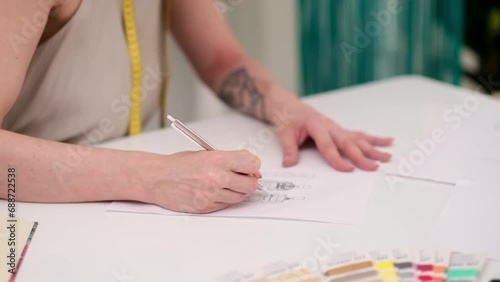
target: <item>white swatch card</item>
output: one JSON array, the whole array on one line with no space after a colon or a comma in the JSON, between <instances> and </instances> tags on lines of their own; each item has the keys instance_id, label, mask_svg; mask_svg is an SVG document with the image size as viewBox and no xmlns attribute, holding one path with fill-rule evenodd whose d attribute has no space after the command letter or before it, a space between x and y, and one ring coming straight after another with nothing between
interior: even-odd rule
<instances>
[{"instance_id":1,"label":"white swatch card","mask_svg":"<svg viewBox=\"0 0 500 282\"><path fill-rule=\"evenodd\" d=\"M455 187L449 202L443 211L435 226L430 239L432 247L440 249L449 249L457 252L468 253L487 253L490 259L500 260L500 243L499 239L500 229L500 187L496 185L490 185L467 182L459 182Z\"/></svg>"}]
</instances>

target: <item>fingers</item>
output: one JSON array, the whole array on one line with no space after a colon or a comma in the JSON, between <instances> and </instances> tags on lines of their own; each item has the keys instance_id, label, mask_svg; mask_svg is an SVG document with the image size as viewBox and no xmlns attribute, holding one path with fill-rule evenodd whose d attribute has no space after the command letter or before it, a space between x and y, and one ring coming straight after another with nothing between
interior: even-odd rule
<instances>
[{"instance_id":1,"label":"fingers","mask_svg":"<svg viewBox=\"0 0 500 282\"><path fill-rule=\"evenodd\" d=\"M377 146L388 146L392 144L393 140L393 138L389 138L385 137L384 138L373 136L363 133L361 133L362 138L366 140L371 144Z\"/></svg>"},{"instance_id":2,"label":"fingers","mask_svg":"<svg viewBox=\"0 0 500 282\"><path fill-rule=\"evenodd\" d=\"M391 158L391 154L379 151L372 146L368 141L362 139L358 141L358 145L364 155L374 160L376 160L384 162L388 162Z\"/></svg>"},{"instance_id":3,"label":"fingers","mask_svg":"<svg viewBox=\"0 0 500 282\"><path fill-rule=\"evenodd\" d=\"M236 204L241 202L245 199L247 195L245 194L240 193L227 189L220 189L214 199L215 203L230 204Z\"/></svg>"},{"instance_id":4,"label":"fingers","mask_svg":"<svg viewBox=\"0 0 500 282\"><path fill-rule=\"evenodd\" d=\"M178 200L174 202L177 204L174 208L167 208L175 211L187 213L201 214L205 214L217 211L225 208L229 206L229 203L215 202L214 199L216 190L206 191L199 191L193 191L190 193L188 198L184 198L184 201L180 202Z\"/></svg>"},{"instance_id":5,"label":"fingers","mask_svg":"<svg viewBox=\"0 0 500 282\"><path fill-rule=\"evenodd\" d=\"M227 186L223 188L226 188L235 192L241 193L247 195L253 193L257 190L258 186L257 178L251 176L239 174L231 172L230 173L229 180Z\"/></svg>"},{"instance_id":6,"label":"fingers","mask_svg":"<svg viewBox=\"0 0 500 282\"><path fill-rule=\"evenodd\" d=\"M358 167L361 169L371 171L377 170L378 166L374 161L370 160L365 156L360 148L357 144L353 142L349 142L343 149L343 153Z\"/></svg>"},{"instance_id":7,"label":"fingers","mask_svg":"<svg viewBox=\"0 0 500 282\"><path fill-rule=\"evenodd\" d=\"M355 169L350 163L343 159L340 155L337 147L333 141L327 130L325 130L325 126L318 123L315 123L310 125L309 133L314 140L318 149L323 156L332 167L340 171L351 171Z\"/></svg>"},{"instance_id":8,"label":"fingers","mask_svg":"<svg viewBox=\"0 0 500 282\"><path fill-rule=\"evenodd\" d=\"M228 170L239 173L254 175L257 177L261 176L260 172L259 172L261 164L260 160L258 157L246 150L242 150L238 151L218 151L223 158L222 163L223 167Z\"/></svg>"},{"instance_id":9,"label":"fingers","mask_svg":"<svg viewBox=\"0 0 500 282\"><path fill-rule=\"evenodd\" d=\"M216 190L224 188L240 193L248 195L256 191L258 187L258 183L256 178L252 176L244 174L221 170L222 171L208 173L208 179L206 179L205 183L212 194L216 194Z\"/></svg>"},{"instance_id":10,"label":"fingers","mask_svg":"<svg viewBox=\"0 0 500 282\"><path fill-rule=\"evenodd\" d=\"M282 146L283 154L283 159L282 164L286 167L292 166L298 163L299 155L299 144L297 143L297 139L293 130L289 129L288 130L284 130L279 134L279 138Z\"/></svg>"}]
</instances>

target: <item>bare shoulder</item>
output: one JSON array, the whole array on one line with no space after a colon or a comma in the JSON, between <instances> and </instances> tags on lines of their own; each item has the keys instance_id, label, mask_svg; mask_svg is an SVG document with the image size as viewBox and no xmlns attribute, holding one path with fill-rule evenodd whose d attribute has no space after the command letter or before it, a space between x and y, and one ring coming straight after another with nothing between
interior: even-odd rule
<instances>
[{"instance_id":1,"label":"bare shoulder","mask_svg":"<svg viewBox=\"0 0 500 282\"><path fill-rule=\"evenodd\" d=\"M45 41L51 37L61 29L76 13L80 5L83 0L33 0L40 2L41 5L45 5L42 3L49 3L50 7L41 7L43 11L47 13L48 17L47 24L45 28L40 41L41 43Z\"/></svg>"},{"instance_id":2,"label":"bare shoulder","mask_svg":"<svg viewBox=\"0 0 500 282\"><path fill-rule=\"evenodd\" d=\"M0 0L0 85L2 85L2 95L0 95L0 126L4 117L15 101L21 90L25 76L33 55L38 45L45 40L54 34L68 22L78 9L81 0Z\"/></svg>"},{"instance_id":3,"label":"bare shoulder","mask_svg":"<svg viewBox=\"0 0 500 282\"><path fill-rule=\"evenodd\" d=\"M64 26L72 17L78 9L82 0L25 0L21 1L11 0L2 0L0 3L0 24L5 26L6 30L13 29L18 26L25 30L34 30L36 29L41 31L41 42L49 38ZM4 31L1 27L0 32Z\"/></svg>"}]
</instances>

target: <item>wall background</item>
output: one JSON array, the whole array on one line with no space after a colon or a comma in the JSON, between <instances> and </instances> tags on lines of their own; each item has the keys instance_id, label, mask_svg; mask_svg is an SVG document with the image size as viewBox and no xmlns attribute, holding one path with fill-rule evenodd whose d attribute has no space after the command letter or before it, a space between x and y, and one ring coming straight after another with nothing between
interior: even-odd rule
<instances>
[{"instance_id":1,"label":"wall background","mask_svg":"<svg viewBox=\"0 0 500 282\"><path fill-rule=\"evenodd\" d=\"M265 66L284 87L296 94L300 88L298 50L298 31L297 0L212 0L226 8L224 16L236 37L244 49L254 58ZM171 76L167 109L168 113L185 121L190 121L218 116L230 110L217 99L197 78L193 70L174 40L170 40L170 60ZM466 73L475 72L480 68L480 62L478 54L466 46L462 51L462 65ZM466 75L461 82L462 86L477 90L477 81L471 77ZM159 113L146 125L145 130L159 128Z\"/></svg>"}]
</instances>

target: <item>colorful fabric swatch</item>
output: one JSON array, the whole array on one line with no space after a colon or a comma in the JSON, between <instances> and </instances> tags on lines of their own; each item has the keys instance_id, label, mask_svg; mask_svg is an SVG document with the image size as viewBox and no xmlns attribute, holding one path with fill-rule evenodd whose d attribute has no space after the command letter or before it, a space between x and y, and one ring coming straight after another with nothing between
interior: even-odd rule
<instances>
[{"instance_id":1,"label":"colorful fabric swatch","mask_svg":"<svg viewBox=\"0 0 500 282\"><path fill-rule=\"evenodd\" d=\"M415 254L415 261L417 273L416 274L418 281L434 281L434 273L435 253L437 253L433 250L417 250Z\"/></svg>"},{"instance_id":2,"label":"colorful fabric swatch","mask_svg":"<svg viewBox=\"0 0 500 282\"><path fill-rule=\"evenodd\" d=\"M268 282L301 282L305 281L310 282L320 282L324 281L322 277L309 268L305 267L298 263L289 263L283 261L275 263L263 267L263 272Z\"/></svg>"},{"instance_id":3,"label":"colorful fabric swatch","mask_svg":"<svg viewBox=\"0 0 500 282\"><path fill-rule=\"evenodd\" d=\"M393 249L392 253L394 261L394 265L397 270L398 279L402 282L411 282L416 281L416 274L414 260L414 255L415 251L411 249Z\"/></svg>"},{"instance_id":4,"label":"colorful fabric swatch","mask_svg":"<svg viewBox=\"0 0 500 282\"><path fill-rule=\"evenodd\" d=\"M378 272L379 276L383 281L392 282L397 282L399 281L397 273L397 269L394 264L393 259L392 251L371 251L370 256L373 262L374 267Z\"/></svg>"},{"instance_id":5,"label":"colorful fabric swatch","mask_svg":"<svg viewBox=\"0 0 500 282\"><path fill-rule=\"evenodd\" d=\"M319 261L316 266L312 265L307 267L300 263L292 263L285 261L281 261L266 265L261 270L252 272L231 272L216 279L216 282L321 282L325 281L332 282L418 282L422 281L441 282L472 282L477 280L487 260L487 256L483 254L452 254L448 251L438 250L417 250L400 248L391 250L357 251L347 252L331 256ZM500 282L500 280L493 280L490 282Z\"/></svg>"},{"instance_id":6,"label":"colorful fabric swatch","mask_svg":"<svg viewBox=\"0 0 500 282\"><path fill-rule=\"evenodd\" d=\"M447 273L446 275L447 270L450 260L451 253L448 251L437 251L435 255L435 263L433 269L434 274L433 279L434 282L445 282L447 277Z\"/></svg>"},{"instance_id":7,"label":"colorful fabric swatch","mask_svg":"<svg viewBox=\"0 0 500 282\"><path fill-rule=\"evenodd\" d=\"M482 254L453 254L451 257L449 266L447 272L447 281L451 282L460 281L477 281L477 279L486 262L486 255Z\"/></svg>"},{"instance_id":8,"label":"colorful fabric swatch","mask_svg":"<svg viewBox=\"0 0 500 282\"><path fill-rule=\"evenodd\" d=\"M361 281L381 281L377 271L368 253L364 252L349 252L334 256L327 260L319 262L325 276L330 279L327 281L336 282Z\"/></svg>"}]
</instances>

